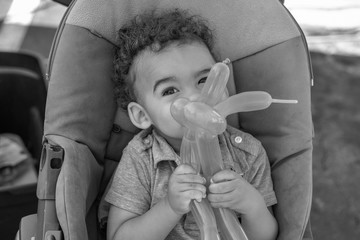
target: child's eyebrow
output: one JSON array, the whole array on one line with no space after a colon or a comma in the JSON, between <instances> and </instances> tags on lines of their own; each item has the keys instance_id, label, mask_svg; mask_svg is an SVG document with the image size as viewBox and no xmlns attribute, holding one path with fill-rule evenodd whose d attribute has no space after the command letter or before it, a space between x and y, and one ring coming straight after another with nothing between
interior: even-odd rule
<instances>
[{"instance_id":1,"label":"child's eyebrow","mask_svg":"<svg viewBox=\"0 0 360 240\"><path fill-rule=\"evenodd\" d=\"M198 72L194 75L195 77L195 78L200 76L204 74L206 74L210 72L211 68L207 68L205 69L204 69Z\"/></svg>"},{"instance_id":2,"label":"child's eyebrow","mask_svg":"<svg viewBox=\"0 0 360 240\"><path fill-rule=\"evenodd\" d=\"M168 82L170 82L174 80L174 77L167 77L157 80L156 81L153 88L153 92L156 92L157 88L162 84L164 84Z\"/></svg>"}]
</instances>

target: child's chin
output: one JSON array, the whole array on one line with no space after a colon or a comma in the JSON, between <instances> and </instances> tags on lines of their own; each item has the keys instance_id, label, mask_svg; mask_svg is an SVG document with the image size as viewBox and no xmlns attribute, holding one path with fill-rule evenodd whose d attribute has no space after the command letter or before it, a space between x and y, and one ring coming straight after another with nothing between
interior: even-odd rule
<instances>
[{"instance_id":1,"label":"child's chin","mask_svg":"<svg viewBox=\"0 0 360 240\"><path fill-rule=\"evenodd\" d=\"M177 128L172 128L172 130L168 131L172 133L168 134L168 136L174 139L178 139L181 140L183 138L185 130L185 128L184 128L180 126Z\"/></svg>"},{"instance_id":2,"label":"child's chin","mask_svg":"<svg viewBox=\"0 0 360 240\"><path fill-rule=\"evenodd\" d=\"M172 136L168 136L174 140L178 140L181 141L184 135L185 134L181 131L180 131L176 133L171 135Z\"/></svg>"},{"instance_id":3,"label":"child's chin","mask_svg":"<svg viewBox=\"0 0 360 240\"><path fill-rule=\"evenodd\" d=\"M177 140L181 141L184 134L183 130L179 128L180 129L172 129L171 132L168 128L167 131L162 131L158 128L157 127L157 132L164 137L164 138L173 140L173 141Z\"/></svg>"}]
</instances>

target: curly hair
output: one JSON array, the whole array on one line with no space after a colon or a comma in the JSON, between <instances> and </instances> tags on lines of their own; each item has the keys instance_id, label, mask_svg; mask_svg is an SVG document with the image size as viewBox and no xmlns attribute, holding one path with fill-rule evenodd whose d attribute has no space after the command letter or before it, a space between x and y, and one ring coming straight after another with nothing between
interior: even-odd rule
<instances>
[{"instance_id":1,"label":"curly hair","mask_svg":"<svg viewBox=\"0 0 360 240\"><path fill-rule=\"evenodd\" d=\"M159 52L173 43L184 44L195 42L199 42L205 44L214 58L213 46L214 38L211 30L208 26L207 21L199 16L195 15L190 15L188 11L175 9L159 13L153 10L137 16L126 25L119 30L118 35L118 45L115 49L114 62L114 74L113 79L115 86L115 96L119 106L126 110L129 103L136 100L136 94L133 88L134 81L130 81L129 72L134 59L144 50L150 50L154 52Z\"/></svg>"}]
</instances>

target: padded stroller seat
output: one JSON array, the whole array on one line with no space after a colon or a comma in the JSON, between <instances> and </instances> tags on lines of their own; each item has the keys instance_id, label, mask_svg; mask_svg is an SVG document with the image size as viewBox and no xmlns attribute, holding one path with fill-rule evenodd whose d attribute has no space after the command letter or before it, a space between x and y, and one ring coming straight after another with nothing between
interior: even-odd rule
<instances>
[{"instance_id":1,"label":"padded stroller seat","mask_svg":"<svg viewBox=\"0 0 360 240\"><path fill-rule=\"evenodd\" d=\"M125 113L118 110L113 94L112 75L113 48L116 44L116 31L128 20L143 10L150 8L167 8L172 7L185 8L208 19L211 26L215 29L216 49L222 58L231 58L233 71L229 87L230 94L246 91L260 90L269 92L274 98L296 99L300 102L296 105L276 105L262 111L239 114L231 119L231 123L258 138L263 144L267 151L272 168L272 175L278 202L274 209L279 225L279 239L296 239L311 238L311 234L307 227L311 205L312 191L312 126L310 100L310 92L312 76L310 61L306 43L300 28L282 4L276 0L233 0L229 1L207 0L186 1L170 0L74 0L69 7L58 29L51 51L48 70L49 83L45 122L44 143L61 147L65 153L56 186L55 199L57 216L65 239L97 239L96 218L91 209L96 207L98 194L102 191L121 156L121 151L134 134L138 131L130 122Z\"/></svg>"}]
</instances>

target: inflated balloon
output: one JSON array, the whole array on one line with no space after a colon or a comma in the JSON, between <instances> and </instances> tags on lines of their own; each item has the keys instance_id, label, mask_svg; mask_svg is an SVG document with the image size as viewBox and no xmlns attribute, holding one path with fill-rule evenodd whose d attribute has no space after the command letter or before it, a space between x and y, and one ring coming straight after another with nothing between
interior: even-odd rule
<instances>
[{"instance_id":1,"label":"inflated balloon","mask_svg":"<svg viewBox=\"0 0 360 240\"><path fill-rule=\"evenodd\" d=\"M208 184L211 177L217 172L224 169L220 148L217 136L225 131L227 125L225 118L232 113L254 111L264 109L268 107L273 103L297 103L297 100L285 100L273 99L268 93L260 91L239 93L224 100L226 85L229 77L230 71L225 61L215 64L211 69L200 96L196 101L192 101L182 98L176 99L171 106L171 113L175 120L185 127L185 130L180 151L180 156L183 163L190 164L196 169L199 174L201 171ZM204 199L200 202L192 201L190 207L201 233L201 239L206 240L246 240L248 239L240 224L235 212L229 209L217 208L213 209L207 199Z\"/></svg>"}]
</instances>

